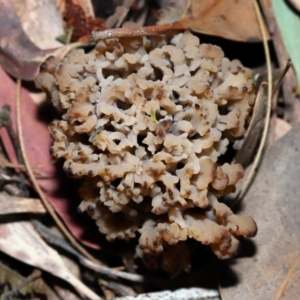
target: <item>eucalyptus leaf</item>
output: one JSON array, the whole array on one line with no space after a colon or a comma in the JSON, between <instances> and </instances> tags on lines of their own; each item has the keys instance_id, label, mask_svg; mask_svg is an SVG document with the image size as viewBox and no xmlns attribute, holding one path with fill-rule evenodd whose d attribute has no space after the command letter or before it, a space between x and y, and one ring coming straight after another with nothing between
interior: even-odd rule
<instances>
[{"instance_id":1,"label":"eucalyptus leaf","mask_svg":"<svg viewBox=\"0 0 300 300\"><path fill-rule=\"evenodd\" d=\"M91 142L97 137L98 133L99 133L104 130L104 127L103 126L99 126L99 127L95 129L91 136L89 140Z\"/></svg>"},{"instance_id":2,"label":"eucalyptus leaf","mask_svg":"<svg viewBox=\"0 0 300 300\"><path fill-rule=\"evenodd\" d=\"M300 45L300 16L286 1L282 0L272 0L272 4L276 19L287 51L292 61L297 78L297 94L300 94L300 57L299 53Z\"/></svg>"}]
</instances>

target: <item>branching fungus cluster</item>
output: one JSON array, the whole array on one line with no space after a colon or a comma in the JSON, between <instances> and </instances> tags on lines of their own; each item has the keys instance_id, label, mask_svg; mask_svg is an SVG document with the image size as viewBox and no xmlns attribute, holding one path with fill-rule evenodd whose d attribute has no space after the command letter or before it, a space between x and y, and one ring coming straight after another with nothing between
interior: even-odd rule
<instances>
[{"instance_id":1,"label":"branching fungus cluster","mask_svg":"<svg viewBox=\"0 0 300 300\"><path fill-rule=\"evenodd\" d=\"M109 240L138 238L137 254L148 267L157 267L159 263L164 269L174 274L190 268L189 251L185 242L189 237L209 246L219 258L233 257L239 249L239 238L255 236L256 223L249 217L235 215L225 204L218 201L220 196L234 191L236 182L243 177L243 167L238 164L221 163L219 158L224 155L229 144L244 134L246 120L255 97L252 81L252 72L236 60L231 61L225 57L220 47L200 43L198 38L188 31L168 37L157 37L152 40L140 37L136 38L111 39L99 42L94 51L85 54L83 50L73 50L59 63L49 59L35 82L51 94L53 104L63 112L62 119L51 123L49 128L54 140L51 152L55 158L65 158L64 169L71 176L85 179L80 191L82 199L80 209L95 219L100 231Z\"/></svg>"}]
</instances>

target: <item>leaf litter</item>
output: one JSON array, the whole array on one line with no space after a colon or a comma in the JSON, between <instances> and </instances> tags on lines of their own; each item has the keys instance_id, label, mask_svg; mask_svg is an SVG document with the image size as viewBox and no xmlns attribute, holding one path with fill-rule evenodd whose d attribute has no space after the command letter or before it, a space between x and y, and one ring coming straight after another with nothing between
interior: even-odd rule
<instances>
[{"instance_id":1,"label":"leaf litter","mask_svg":"<svg viewBox=\"0 0 300 300\"><path fill-rule=\"evenodd\" d=\"M1 20L10 20L8 21L2 21L0 29L1 48L0 55L0 64L11 76L25 80L33 80L38 73L41 65L46 59L47 57L52 56L62 59L68 51L79 46L85 45L85 43L70 44L65 46L51 49L41 49L32 42L25 33L15 12L9 0L1 0L0 5L0 16Z\"/></svg>"},{"instance_id":2,"label":"leaf litter","mask_svg":"<svg viewBox=\"0 0 300 300\"><path fill-rule=\"evenodd\" d=\"M243 251L234 265L230 265L230 270L238 276L239 281L220 289L222 299L239 299L252 297L246 293L255 291L265 299L296 299L299 295L297 280L300 259L296 247L297 236L296 205L297 186L292 185L300 166L296 163L297 141L297 126L286 135L267 149L263 156L262 163L246 195L242 201L243 213L254 217L258 224L259 233L255 241L257 251L249 257L243 257ZM52 241L61 241L56 245L48 241L58 252L44 242L37 232L47 241L47 238L26 220L7 222L12 215L38 214L42 220L46 212L40 200L27 197L20 198L1 192L1 208L3 207L0 240L1 251L32 266L34 270L41 269L61 278L75 287L79 293L93 299L98 299L101 292L96 295L93 291L95 284L83 272L82 277L93 288L88 287L68 271L60 256L59 244L63 243L58 237L52 237ZM173 28L181 30L187 29L203 34L239 41L252 42L262 40L261 29L270 26L267 19L261 27L257 21L255 11L250 1L231 1L224 6L221 1L202 1L201 5L196 1L191 0L182 5L180 11L174 1L158 1L163 9L159 25L143 27L144 34L157 34ZM93 224L88 224L75 214L70 213L70 207L74 204L66 193L62 198L57 196L62 184L48 151L51 142L46 123L40 117L41 107L32 101L27 87L22 89L21 99L23 108L21 123L24 141L29 163L33 167L43 165L38 171L45 179L38 179L38 183L50 203L76 238L88 245L105 249L106 242L102 240L98 233L93 234L93 238L87 238L86 233L93 230ZM6 22L1 21L0 38L1 43L0 62L5 71L19 79L32 80L38 72L40 66L47 57L53 55L61 59L71 48L79 47L78 43L64 46L54 49L44 48L34 36L35 28L28 29L32 17L24 10L23 15L8 0L1 0L0 4L1 20L10 20ZM89 260L75 251L77 260L89 273L91 269L101 274L97 289L110 297L118 295L124 296L147 291L139 282L139 274L130 274ZM4 175L3 190L20 192L20 172L24 172L24 167L18 158L5 128L0 128L0 134L3 146L7 155L6 162L15 166L15 175L11 173L13 169L1 164L1 171ZM266 86L263 87L257 98L256 110L240 155L249 163L256 150L255 144L260 140L261 125L258 123L264 123ZM15 82L0 68L0 78L1 106L8 104L11 109L11 116L14 130L16 133L15 102L17 88ZM294 125L283 121L279 108L274 111L276 123L271 123L271 130L284 134ZM101 32L102 37L106 38L108 32L115 36L133 35L139 30L131 26ZM116 10L115 16L127 19L135 4L130 0L127 4ZM87 17L94 18L91 1L74 1L84 12ZM151 281L162 290L167 290L174 280L162 278ZM139 6L150 15L154 14L158 18L158 9L144 2ZM38 32L45 37L45 45L58 42L44 32ZM110 279L110 276L133 280L135 284L126 283ZM62 8L71 1L58 1L62 20ZM270 232L274 233L276 227L276 238L266 244ZM34 277L25 278L20 275L23 282L34 282ZM263 278L269 274L276 274L272 281ZM49 28L49 20L43 18L43 25ZM21 289L20 285L11 289L14 293ZM101 251L96 253L96 257L104 257ZM202 268L203 273L200 277L204 279L206 270ZM287 199L287 203L282 206L282 199ZM262 1L262 7L266 7L266 1ZM102 132L100 126L95 134ZM208 296L203 292L202 299ZM244 16L241 20L235 16ZM285 81L283 89L287 89ZM271 39L268 34L265 39ZM88 2L87 7L82 4ZM293 169L289 161L293 162ZM66 241L66 245L73 246ZM283 216L296 216L287 218ZM283 46L274 44L275 47ZM17 15L23 23L18 20ZM40 256L40 260L35 259Z\"/></svg>"}]
</instances>

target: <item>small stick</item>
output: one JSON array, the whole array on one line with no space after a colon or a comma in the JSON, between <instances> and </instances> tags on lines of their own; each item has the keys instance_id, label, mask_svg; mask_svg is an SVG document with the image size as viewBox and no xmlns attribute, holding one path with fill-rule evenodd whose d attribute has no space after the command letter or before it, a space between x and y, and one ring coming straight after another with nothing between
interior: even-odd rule
<instances>
[{"instance_id":1,"label":"small stick","mask_svg":"<svg viewBox=\"0 0 300 300\"><path fill-rule=\"evenodd\" d=\"M100 273L101 274L114 277L118 277L127 280L135 282L139 282L141 283L145 282L145 277L141 275L132 273L129 273L121 271L115 270L111 268L97 264L81 256L79 259L81 264L88 268Z\"/></svg>"},{"instance_id":2,"label":"small stick","mask_svg":"<svg viewBox=\"0 0 300 300\"><path fill-rule=\"evenodd\" d=\"M83 256L75 249L63 238L58 236L45 226L39 222L33 219L32 223L41 236L49 243L63 249L69 253L77 257L77 258L82 265L88 268L101 274L106 275L112 277L117 277L128 280L136 282L143 282L145 281L144 277L138 274L130 273L111 268L95 263L88 259Z\"/></svg>"},{"instance_id":3,"label":"small stick","mask_svg":"<svg viewBox=\"0 0 300 300\"><path fill-rule=\"evenodd\" d=\"M133 37L148 36L146 35L151 36L163 34L171 30L182 30L186 29L186 27L183 23L179 22L174 23L162 25L158 25L142 27L125 27L106 30L100 31L92 31L91 35L90 36L90 41L92 42L96 42L102 40L113 38Z\"/></svg>"}]
</instances>

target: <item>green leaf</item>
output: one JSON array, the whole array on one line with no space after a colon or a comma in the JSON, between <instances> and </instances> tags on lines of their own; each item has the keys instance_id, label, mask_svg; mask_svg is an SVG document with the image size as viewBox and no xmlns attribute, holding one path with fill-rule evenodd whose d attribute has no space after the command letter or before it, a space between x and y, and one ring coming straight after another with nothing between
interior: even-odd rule
<instances>
[{"instance_id":1,"label":"green leaf","mask_svg":"<svg viewBox=\"0 0 300 300\"><path fill-rule=\"evenodd\" d=\"M287 51L292 61L297 78L297 94L300 94L300 15L288 5L287 1L281 0L272 0L272 4L276 19Z\"/></svg>"},{"instance_id":2,"label":"green leaf","mask_svg":"<svg viewBox=\"0 0 300 300\"><path fill-rule=\"evenodd\" d=\"M155 112L152 108L150 114L151 119L153 122L157 121L156 117Z\"/></svg>"},{"instance_id":3,"label":"green leaf","mask_svg":"<svg viewBox=\"0 0 300 300\"><path fill-rule=\"evenodd\" d=\"M91 142L95 139L99 132L103 131L104 129L104 127L103 126L99 126L98 128L94 130L94 131L91 135L90 139L88 140Z\"/></svg>"}]
</instances>

